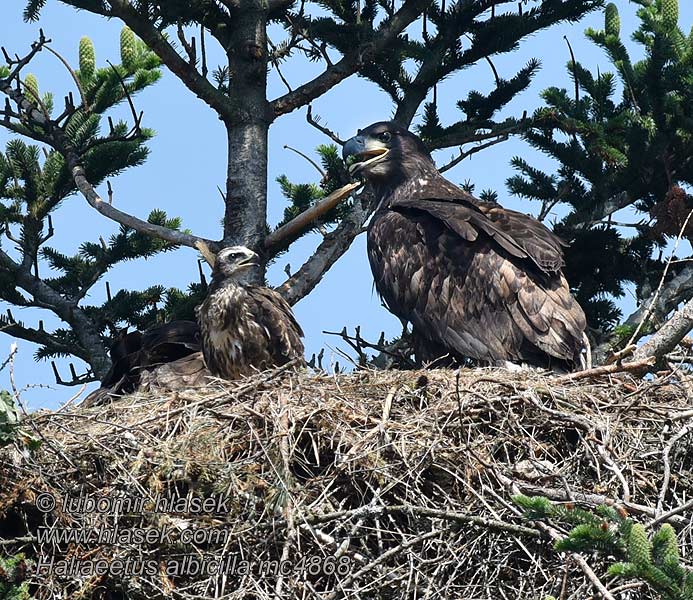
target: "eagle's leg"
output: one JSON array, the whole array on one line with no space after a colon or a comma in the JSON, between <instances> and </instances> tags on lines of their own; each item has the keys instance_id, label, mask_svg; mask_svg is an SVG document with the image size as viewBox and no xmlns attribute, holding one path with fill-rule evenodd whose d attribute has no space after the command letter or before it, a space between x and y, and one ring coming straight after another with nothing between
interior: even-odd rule
<instances>
[{"instance_id":1,"label":"eagle's leg","mask_svg":"<svg viewBox=\"0 0 693 600\"><path fill-rule=\"evenodd\" d=\"M505 360L500 360L495 363L495 367L500 367L512 372L525 372L529 371L539 373L551 371L542 366L526 362L522 362L519 364ZM563 372L562 370L553 368L553 370L559 372Z\"/></svg>"},{"instance_id":2,"label":"eagle's leg","mask_svg":"<svg viewBox=\"0 0 693 600\"><path fill-rule=\"evenodd\" d=\"M584 350L580 353L579 357L581 369L582 370L592 369L591 345L587 336L583 331Z\"/></svg>"}]
</instances>

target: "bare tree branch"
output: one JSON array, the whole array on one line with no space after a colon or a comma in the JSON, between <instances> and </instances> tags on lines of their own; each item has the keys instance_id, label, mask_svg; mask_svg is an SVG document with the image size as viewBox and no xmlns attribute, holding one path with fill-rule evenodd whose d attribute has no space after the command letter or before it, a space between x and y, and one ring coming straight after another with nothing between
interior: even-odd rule
<instances>
[{"instance_id":1,"label":"bare tree branch","mask_svg":"<svg viewBox=\"0 0 693 600\"><path fill-rule=\"evenodd\" d=\"M601 203L591 207L587 210L583 212L576 212L568 216L566 220L566 225L578 228L587 228L597 223L605 218L630 205L633 202L627 192L620 192Z\"/></svg>"},{"instance_id":2,"label":"bare tree branch","mask_svg":"<svg viewBox=\"0 0 693 600\"><path fill-rule=\"evenodd\" d=\"M274 119L309 103L343 80L356 73L362 64L383 50L410 24L416 20L430 0L407 0L402 4L401 8L374 33L374 39L358 46L333 65L329 66L325 71L309 82L290 92L270 102L271 113Z\"/></svg>"},{"instance_id":3,"label":"bare tree branch","mask_svg":"<svg viewBox=\"0 0 693 600\"><path fill-rule=\"evenodd\" d=\"M504 133L485 143L473 147L466 151L462 151L461 148L459 155L438 169L441 173L446 171L452 168L468 157L480 151L497 144L508 140L510 134Z\"/></svg>"},{"instance_id":4,"label":"bare tree branch","mask_svg":"<svg viewBox=\"0 0 693 600\"><path fill-rule=\"evenodd\" d=\"M104 375L110 367L110 360L107 355L102 341L97 333L98 329L84 311L78 307L76 301L64 297L18 264L6 253L0 249L0 269L12 274L18 286L33 296L42 306L50 309L64 321L72 327L82 347L87 354L89 362L95 374L100 377Z\"/></svg>"},{"instance_id":5,"label":"bare tree branch","mask_svg":"<svg viewBox=\"0 0 693 600\"><path fill-rule=\"evenodd\" d=\"M472 143L490 140L520 132L523 128L527 127L528 122L520 121L506 127L496 129L492 131L479 131L470 135L469 130L453 131L446 135L437 138L431 143L427 144L428 150L437 150L457 146L461 146Z\"/></svg>"},{"instance_id":6,"label":"bare tree branch","mask_svg":"<svg viewBox=\"0 0 693 600\"><path fill-rule=\"evenodd\" d=\"M306 118L307 122L327 136L338 145L343 146L345 142L340 138L332 131L327 127L320 125L318 116L313 117L312 110L312 105L309 104L307 109Z\"/></svg>"},{"instance_id":7,"label":"bare tree branch","mask_svg":"<svg viewBox=\"0 0 693 600\"><path fill-rule=\"evenodd\" d=\"M171 242L175 244L196 248L199 242L203 242L215 251L219 249L219 242L213 241L190 234L147 222L121 211L102 199L88 180L84 169L74 151L66 148L60 150L64 156L77 187L89 204L100 213L119 224L129 227L139 232Z\"/></svg>"},{"instance_id":8,"label":"bare tree branch","mask_svg":"<svg viewBox=\"0 0 693 600\"><path fill-rule=\"evenodd\" d=\"M650 313L650 319L657 323L662 323L668 314L677 307L680 303L688 300L693 297L693 266L687 266L678 273L666 284L661 288L653 305L651 297L643 301L637 309L626 320L624 324L628 326L635 326L644 319L649 307ZM652 295L656 295L656 290Z\"/></svg>"},{"instance_id":9,"label":"bare tree branch","mask_svg":"<svg viewBox=\"0 0 693 600\"><path fill-rule=\"evenodd\" d=\"M676 346L693 328L693 299L691 299L680 309L644 344L634 353L634 360L644 359L648 357L654 357L657 361L673 350Z\"/></svg>"},{"instance_id":10,"label":"bare tree branch","mask_svg":"<svg viewBox=\"0 0 693 600\"><path fill-rule=\"evenodd\" d=\"M351 212L334 231L327 234L312 256L305 262L297 272L276 289L292 305L310 293L320 281L324 275L332 266L347 250L356 236L360 233L371 212L366 206L371 206L370 197L363 193L355 203Z\"/></svg>"},{"instance_id":11,"label":"bare tree branch","mask_svg":"<svg viewBox=\"0 0 693 600\"><path fill-rule=\"evenodd\" d=\"M49 333L44 330L31 328L19 322L13 322L0 326L0 331L13 337L25 340L45 347L51 351L74 355L88 362L90 358L83 348L70 345L70 346L61 343Z\"/></svg>"}]
</instances>

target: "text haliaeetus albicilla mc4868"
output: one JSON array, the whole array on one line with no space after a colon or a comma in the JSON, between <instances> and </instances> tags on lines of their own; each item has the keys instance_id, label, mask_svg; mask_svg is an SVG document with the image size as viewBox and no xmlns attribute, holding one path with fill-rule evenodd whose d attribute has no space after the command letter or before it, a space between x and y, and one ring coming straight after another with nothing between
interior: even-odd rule
<instances>
[{"instance_id":1,"label":"text haliaeetus albicilla mc4868","mask_svg":"<svg viewBox=\"0 0 693 600\"><path fill-rule=\"evenodd\" d=\"M206 300L195 310L201 334L201 345L206 365L211 373L222 378L233 379L275 366L280 366L294 359L303 359L304 349L301 339L303 333L288 304L278 293L271 289L242 282L242 275L245 270L257 265L258 255L244 246L235 246L222 249L215 257L210 286Z\"/></svg>"},{"instance_id":2,"label":"text haliaeetus albicilla mc4868","mask_svg":"<svg viewBox=\"0 0 693 600\"><path fill-rule=\"evenodd\" d=\"M342 152L352 175L364 177L373 187L378 206L367 229L368 255L377 290L392 313L412 324L422 359L449 354L456 359L471 358L483 363L497 365L508 361L564 369L575 369L586 346L584 312L571 295L561 269L564 265L561 239L533 217L478 200L441 176L420 138L392 122L379 122L368 127L346 142Z\"/></svg>"}]
</instances>

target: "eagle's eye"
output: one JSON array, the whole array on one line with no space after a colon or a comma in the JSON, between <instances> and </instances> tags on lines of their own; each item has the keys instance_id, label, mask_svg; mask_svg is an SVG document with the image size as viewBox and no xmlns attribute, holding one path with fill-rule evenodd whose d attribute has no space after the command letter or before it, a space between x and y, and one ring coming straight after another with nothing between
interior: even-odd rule
<instances>
[{"instance_id":1,"label":"eagle's eye","mask_svg":"<svg viewBox=\"0 0 693 600\"><path fill-rule=\"evenodd\" d=\"M384 132L378 135L378 139L381 141L386 143L390 141L391 137L391 133L387 131Z\"/></svg>"}]
</instances>

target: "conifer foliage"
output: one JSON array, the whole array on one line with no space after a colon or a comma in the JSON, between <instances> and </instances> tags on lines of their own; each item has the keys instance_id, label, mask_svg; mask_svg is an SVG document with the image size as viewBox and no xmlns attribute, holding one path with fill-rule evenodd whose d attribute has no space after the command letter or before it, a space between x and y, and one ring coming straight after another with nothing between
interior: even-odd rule
<instances>
[{"instance_id":1,"label":"conifer foliage","mask_svg":"<svg viewBox=\"0 0 693 600\"><path fill-rule=\"evenodd\" d=\"M32 562L27 560L23 554L19 554L9 557L0 557L0 598L7 600L31 600L31 596L29 592L29 586L26 580L29 569L33 566Z\"/></svg>"},{"instance_id":2,"label":"conifer foliage","mask_svg":"<svg viewBox=\"0 0 693 600\"><path fill-rule=\"evenodd\" d=\"M192 307L183 306L183 292L156 286L141 291L123 290L108 294L107 301L98 306L87 304L87 295L112 267L124 261L147 257L174 249L176 245L124 226L108 239L83 240L76 254L68 255L49 244L54 232L53 212L76 191L76 185L60 150L28 144L26 138L41 140L46 132L28 119L11 121L11 112L3 124L24 138L12 139L0 156L0 224L12 247L0 251L0 298L14 307L52 310L66 325L49 331L41 320L35 329L16 319L11 309L0 317L0 325L5 333L38 344L37 359L77 356L89 365L88 373L73 378L70 383L87 381L102 375L109 367L106 351L111 338L121 328L129 325L143 327L172 315L192 317ZM34 75L26 75L20 86L31 105L48 119L54 119L61 124L66 143L81 156L86 176L95 184L144 162L148 152L146 144L154 132L141 126L138 116L133 125L107 117L107 112L120 103L129 102L140 91L156 82L161 75L159 58L125 27L121 39L121 64L97 67L94 45L86 36L79 42L79 68L72 73L82 101L78 109L72 96L66 97L64 113L58 114L52 93L40 91L40 83ZM148 216L149 223L176 230L180 228L180 221L157 209ZM0 79L10 75L10 69L4 66L0 71Z\"/></svg>"},{"instance_id":3,"label":"conifer foliage","mask_svg":"<svg viewBox=\"0 0 693 600\"><path fill-rule=\"evenodd\" d=\"M562 552L595 553L604 560L611 562L607 570L607 575L646 582L664 600L689 600L693 598L693 572L681 563L676 533L672 526L666 523L660 526L650 538L645 527L629 518L624 509L601 504L594 512L577 507L572 504L555 504L541 496L530 497L519 495L512 499L524 510L527 517L536 520L550 520L571 525L572 529L565 538L555 543L555 550Z\"/></svg>"},{"instance_id":4,"label":"conifer foliage","mask_svg":"<svg viewBox=\"0 0 693 600\"><path fill-rule=\"evenodd\" d=\"M626 48L617 5L611 3L605 8L604 30L587 29L586 35L606 53L614 72L587 70L576 57L566 67L574 84L572 89L552 87L542 93L546 105L534 114L531 127L523 134L531 145L555 159L560 165L554 173L544 172L518 156L512 162L519 173L508 180L509 189L516 195L541 202L544 217L558 204L567 209L567 215L554 227L558 233L573 243L567 254L567 277L597 334L616 332L609 342L614 346L630 337L642 315L642 309L617 327L623 317L613 301L624 296L628 285L634 286L639 306L649 304L659 284L667 258L661 249L680 234L689 241L693 235L693 221L687 222L693 203L693 197L684 190L693 183L693 84L693 34L684 33L678 26L678 0L635 0L640 25L631 37L643 50L644 58L634 62ZM647 326L640 329L641 334L653 331L679 303L690 298L693 287L687 283L693 272L687 263L672 264ZM615 212L629 208L615 217Z\"/></svg>"},{"instance_id":5,"label":"conifer foliage","mask_svg":"<svg viewBox=\"0 0 693 600\"><path fill-rule=\"evenodd\" d=\"M81 98L66 106L69 124L50 116L50 97L40 97L39 82L25 75L29 62L46 44L41 39L23 62L9 61L10 70L0 74L0 89L15 107L0 123L49 148L49 158L41 158L40 151L21 140L8 149L8 165L19 165L7 181L21 181L24 213L8 204L6 221L23 218L36 230L25 260L3 268L5 300L21 307L51 304L35 295L47 273L35 273L38 255L59 272L45 282L60 309L54 311L71 326L50 333L18 323L8 315L5 332L40 343L39 358L73 354L86 360L98 376L109 366L103 343L122 325L145 327L157 319L188 315L204 290L202 284L184 293L155 286L141 292L122 290L101 306L72 309L114 263L186 245L195 248L203 241L211 250L240 243L256 251L264 260L248 277L262 283L266 266L303 234L316 230L323 235L313 255L277 289L293 304L309 293L360 232L373 207L366 192L310 222L304 219L286 235L267 223L267 177L268 129L277 119L297 109L308 108L308 120L339 144L339 138L311 116L310 105L346 78L359 75L385 91L392 100L395 120L407 127L417 126L431 149L458 147L460 160L525 128L523 116L497 120L497 113L528 86L539 65L534 60L516 72L498 73L491 57L514 50L529 35L563 21L576 21L604 0L545 0L538 2L507 0L267 0L191 0L66 0L62 3L126 24L121 36L121 65L99 70L89 41L80 43L80 67L76 76ZM141 126L131 96L153 81L158 63L172 72L194 95L216 112L226 132L228 165L221 177L226 181L223 229L218 240L206 240L180 229L180 223L157 211L147 218L127 214L100 198L94 187L114 172L141 162L145 155L143 143L152 134ZM92 207L124 227L108 242L85 241L77 255L67 256L46 246L50 208L76 188ZM286 177L279 180L288 204L281 226L296 218L345 181L346 175L336 145L318 148L324 176L319 184L301 184ZM442 124L438 109L437 86L447 78L482 60L489 62L494 84L466 94L458 101L459 119ZM115 124L108 136L98 137L99 118L112 105L124 99L131 104L133 125ZM284 75L284 63L307 61L322 64L317 75L305 82ZM36 218L29 205L38 189L56 189ZM38 20L47 0L27 0L25 19ZM274 72L287 90L273 99L268 94L268 74ZM213 43L224 58L220 65L209 64ZM20 269L27 283L15 287L11 275ZM413 123L419 109L423 109L422 123ZM21 70L22 86L14 88Z\"/></svg>"}]
</instances>

